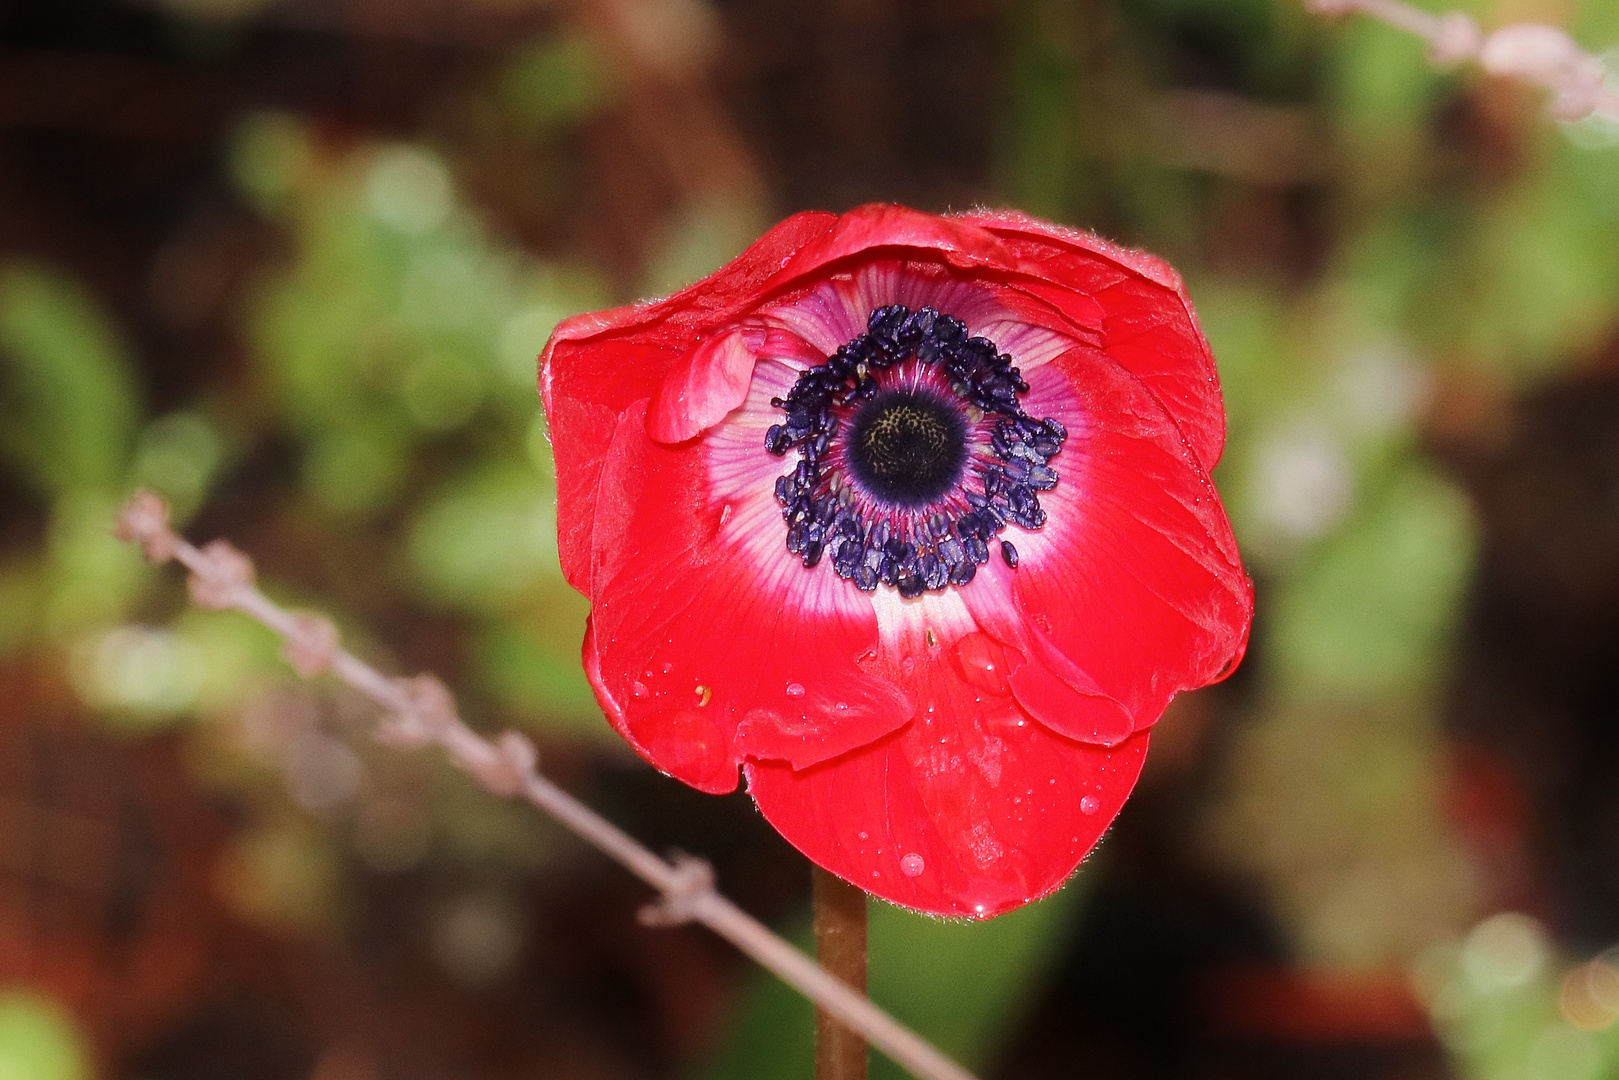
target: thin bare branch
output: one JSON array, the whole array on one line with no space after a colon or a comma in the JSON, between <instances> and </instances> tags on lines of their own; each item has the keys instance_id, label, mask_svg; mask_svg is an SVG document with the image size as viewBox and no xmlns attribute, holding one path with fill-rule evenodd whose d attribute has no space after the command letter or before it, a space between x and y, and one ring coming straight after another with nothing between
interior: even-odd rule
<instances>
[{"instance_id":1,"label":"thin bare branch","mask_svg":"<svg viewBox=\"0 0 1619 1080\"><path fill-rule=\"evenodd\" d=\"M1560 121L1578 121L1597 113L1619 119L1619 94L1607 86L1604 61L1580 48L1569 34L1559 27L1535 23L1511 24L1485 35L1473 19L1459 12L1432 14L1397 0L1304 0L1306 8L1323 16L1361 12L1427 40L1432 62L1439 67L1475 60L1490 74L1517 79L1545 89L1551 94L1550 111Z\"/></svg>"},{"instance_id":2,"label":"thin bare branch","mask_svg":"<svg viewBox=\"0 0 1619 1080\"><path fill-rule=\"evenodd\" d=\"M283 655L304 678L327 671L386 710L374 736L384 743L403 748L441 746L454 764L492 793L507 797L523 797L635 874L661 894L661 900L640 913L643 923L664 926L696 921L719 934L921 1080L975 1080L969 1072L718 893L711 867L703 860L682 854L665 861L537 772L537 751L525 736L509 730L490 740L464 725L448 688L432 674L399 679L386 676L342 648L334 624L324 615L285 610L256 589L252 560L221 539L197 548L171 530L164 500L147 491L133 496L118 520L116 533L123 540L139 543L152 562L178 561L190 571L189 588L194 603L204 608L240 610L277 633L284 642Z\"/></svg>"}]
</instances>

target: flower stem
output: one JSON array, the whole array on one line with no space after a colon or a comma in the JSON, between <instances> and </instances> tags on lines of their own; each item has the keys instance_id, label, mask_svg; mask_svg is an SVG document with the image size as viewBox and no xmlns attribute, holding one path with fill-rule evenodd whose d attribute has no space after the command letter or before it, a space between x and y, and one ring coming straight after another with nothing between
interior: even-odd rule
<instances>
[{"instance_id":1,"label":"flower stem","mask_svg":"<svg viewBox=\"0 0 1619 1080\"><path fill-rule=\"evenodd\" d=\"M867 978L867 897L863 891L815 865L812 869L814 925L818 961L823 968L858 992L865 993ZM818 1007L816 1013L816 1080L867 1080L867 1046L861 1035Z\"/></svg>"}]
</instances>

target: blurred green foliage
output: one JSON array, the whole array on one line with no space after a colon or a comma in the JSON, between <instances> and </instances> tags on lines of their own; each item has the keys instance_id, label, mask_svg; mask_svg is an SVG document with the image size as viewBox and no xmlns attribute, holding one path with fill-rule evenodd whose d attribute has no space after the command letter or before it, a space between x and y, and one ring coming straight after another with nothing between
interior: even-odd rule
<instances>
[{"instance_id":1,"label":"blurred green foliage","mask_svg":"<svg viewBox=\"0 0 1619 1080\"><path fill-rule=\"evenodd\" d=\"M1018 0L1007 9L991 199L1159 249L1185 272L1221 368L1232 428L1218 479L1261 590L1251 700L1207 811L1206 851L1262 887L1306 966L1415 972L1463 1076L1577 1080L1619 1075L1618 1035L1579 1032L1556 1014L1562 963L1548 950L1522 978L1496 972L1466 860L1440 813L1437 698L1478 544L1469 503L1422 449L1423 418L1446 380L1522 391L1582 360L1619 322L1619 126L1597 120L1557 127L1529 96L1430 67L1419 42L1367 19L1328 24L1271 0L1122 0L1114 5ZM60 659L86 703L127 734L196 720L199 768L213 784L248 793L255 812L222 880L239 908L257 918L326 931L343 916L343 844L380 873L430 857L517 873L555 853L544 828L463 788L366 757L371 789L297 787L285 761L207 722L231 715L299 716L271 637L240 618L196 612L163 619L136 555L107 534L118 499L137 483L163 492L183 520L258 448L282 444L297 465L263 514L392 588L402 603L463 629L465 695L482 718L520 723L546 740L619 750L578 667L584 607L557 567L551 462L534 390L535 358L559 319L612 302L605 269L535 255L498 235L459 188L453 147L335 137L300 116L270 112L245 119L224 155L240 194L287 241L284 261L259 268L239 329L250 347L244 401L215 388L168 415L149 415L121 331L84 288L48 266L0 262L0 461L47 511L41 542L0 550L0 658L41 650ZM941 925L877 905L872 924L874 997L969 1064L985 1062L1081 914L1081 888L984 925ZM537 145L615 107L625 82L594 37L569 31L514 45L492 79L491 108ZM649 242L636 279L646 292L666 293L721 263L764 225L748 199L704 195L680 203ZM760 975L725 1044L695 1073L712 1079L807 1075L811 1031L804 1003ZM0 1000L0 1080L83 1076L76 1036L37 1001ZM1262 244L1297 188L1319 202L1317 250L1280 254ZM1577 4L1572 29L1592 46L1619 43L1619 4ZM1452 144L1464 113L1508 146L1501 161L1472 161ZM1191 39L1214 64L1181 84L1180 44ZM296 808L276 793L285 780L308 798ZM1217 131L1193 121L1211 107L1226 121ZM294 592L263 565L272 593Z\"/></svg>"},{"instance_id":2,"label":"blurred green foliage","mask_svg":"<svg viewBox=\"0 0 1619 1080\"><path fill-rule=\"evenodd\" d=\"M81 1035L66 1016L47 999L12 991L0 993L0 1080L89 1080L92 1074L88 1049Z\"/></svg>"},{"instance_id":3,"label":"blurred green foliage","mask_svg":"<svg viewBox=\"0 0 1619 1080\"><path fill-rule=\"evenodd\" d=\"M43 495L57 497L84 490L108 491L120 482L139 410L127 355L110 324L96 305L70 282L40 267L11 263L0 267L0 347L7 360L0 383L0 454Z\"/></svg>"},{"instance_id":4,"label":"blurred green foliage","mask_svg":"<svg viewBox=\"0 0 1619 1080\"><path fill-rule=\"evenodd\" d=\"M399 522L396 570L400 584L424 604L460 613L478 625L471 667L489 693L529 718L555 716L571 737L606 725L574 721L599 717L576 661L584 607L560 578L549 457L537 419L536 358L553 326L568 313L602 305L602 292L592 274L537 262L489 237L459 200L445 160L425 147L398 144L327 152L288 116L261 116L243 126L234 149L234 170L244 190L295 236L297 255L285 269L261 280L249 321L257 358L277 396L279 414L301 440L304 488L324 512L355 523L384 517Z\"/></svg>"},{"instance_id":5,"label":"blurred green foliage","mask_svg":"<svg viewBox=\"0 0 1619 1080\"><path fill-rule=\"evenodd\" d=\"M608 106L614 94L615 71L603 55L599 44L584 34L574 33L538 40L513 52L501 75L499 89L503 104L527 126L541 131L584 119Z\"/></svg>"}]
</instances>

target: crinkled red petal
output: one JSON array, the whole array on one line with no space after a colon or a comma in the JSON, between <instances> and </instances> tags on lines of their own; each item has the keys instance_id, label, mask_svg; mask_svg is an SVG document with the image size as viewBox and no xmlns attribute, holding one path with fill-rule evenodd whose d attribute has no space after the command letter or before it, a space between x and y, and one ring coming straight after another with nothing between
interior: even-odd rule
<instances>
[{"instance_id":1,"label":"crinkled red petal","mask_svg":"<svg viewBox=\"0 0 1619 1080\"><path fill-rule=\"evenodd\" d=\"M756 357L755 349L763 342L764 332L735 329L700 342L669 371L652 401L648 416L648 433L658 442L677 443L691 439L716 424L746 399Z\"/></svg>"},{"instance_id":2,"label":"crinkled red petal","mask_svg":"<svg viewBox=\"0 0 1619 1080\"><path fill-rule=\"evenodd\" d=\"M915 710L912 701L889 681L862 672L856 660L876 647L876 625L869 601L828 572L812 573L785 557L755 567L741 538L728 530L725 510L708 506L702 455L695 446L669 447L646 435L646 402L625 410L604 459L590 573L593 606L585 662L594 687L615 726L652 764L699 789L719 794L734 789L742 758L777 759L800 769L879 739L905 723Z\"/></svg>"},{"instance_id":3,"label":"crinkled red petal","mask_svg":"<svg viewBox=\"0 0 1619 1080\"><path fill-rule=\"evenodd\" d=\"M968 683L948 641L927 655L912 657L905 687L926 708L900 732L840 758L802 771L768 761L745 765L748 788L765 818L813 862L893 903L938 915L983 918L1003 913L1051 892L1066 880L1116 816L1140 773L1149 735L1144 731L1111 748L1068 740L1030 718L990 677ZM982 635L966 635L969 646L983 646Z\"/></svg>"},{"instance_id":4,"label":"crinkled red petal","mask_svg":"<svg viewBox=\"0 0 1619 1080\"><path fill-rule=\"evenodd\" d=\"M962 219L984 228L1006 245L1032 277L1018 282L1019 289L1085 321L1098 306L1102 314L1103 347L1113 360L1141 381L1155 395L1186 438L1204 469L1211 470L1220 458L1225 438L1225 413L1212 354L1195 320L1192 305L1178 274L1169 265L1151 254L1117 246L1093 235L1043 222L1012 211L969 215Z\"/></svg>"},{"instance_id":5,"label":"crinkled red petal","mask_svg":"<svg viewBox=\"0 0 1619 1080\"><path fill-rule=\"evenodd\" d=\"M992 634L1058 673L1059 681L1120 704L1137 731L1155 722L1175 693L1217 681L1243 655L1252 611L1252 586L1242 568L1230 527L1211 482L1154 396L1099 353L1075 349L1041 371L1042 378L1065 377L1078 403L1069 438L1057 460L1063 479L1040 497L1049 519L1040 531L1016 537L1022 556L1018 569L987 567L991 582L1005 578L1024 621L996 620L983 608L995 599L994 590L963 589L965 601ZM1112 744L1129 733L1108 725L1105 712L1054 711L1020 685L1014 669L1013 690L1030 710L1052 729L1076 739ZM1085 677L1082 685L1052 662L1046 648L1054 648Z\"/></svg>"},{"instance_id":6,"label":"crinkled red petal","mask_svg":"<svg viewBox=\"0 0 1619 1080\"><path fill-rule=\"evenodd\" d=\"M619 415L634 402L657 394L672 368L688 356L701 329L724 325L757 304L759 293L793 253L827 230L837 217L822 211L797 214L775 227L730 264L703 281L666 300L579 316L560 323L539 359L539 382L557 467L559 553L564 574L573 586L587 592L588 550L600 474L611 435Z\"/></svg>"}]
</instances>

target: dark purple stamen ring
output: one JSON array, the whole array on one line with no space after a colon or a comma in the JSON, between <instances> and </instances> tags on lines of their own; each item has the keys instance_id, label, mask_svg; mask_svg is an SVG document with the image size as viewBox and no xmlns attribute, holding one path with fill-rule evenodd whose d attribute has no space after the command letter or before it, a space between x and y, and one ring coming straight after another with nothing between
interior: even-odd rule
<instances>
[{"instance_id":1,"label":"dark purple stamen ring","mask_svg":"<svg viewBox=\"0 0 1619 1080\"><path fill-rule=\"evenodd\" d=\"M796 447L800 458L793 472L777 479L774 492L787 524L786 547L809 568L828 557L836 573L866 592L886 583L908 598L969 583L990 556L991 544L1009 521L1031 531L1047 521L1037 493L1055 487L1059 475L1050 465L1068 435L1056 419L1035 420L1022 410L1019 396L1030 389L1011 359L986 338L970 336L962 321L928 307L914 311L892 304L871 312L867 332L840 347L825 363L804 370L786 397L771 400L786 416L765 434L765 449L779 456ZM892 386L894 370L912 359L935 374L939 390ZM1000 555L1009 567L1017 567L1020 554L1010 541L999 541Z\"/></svg>"}]
</instances>

